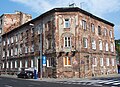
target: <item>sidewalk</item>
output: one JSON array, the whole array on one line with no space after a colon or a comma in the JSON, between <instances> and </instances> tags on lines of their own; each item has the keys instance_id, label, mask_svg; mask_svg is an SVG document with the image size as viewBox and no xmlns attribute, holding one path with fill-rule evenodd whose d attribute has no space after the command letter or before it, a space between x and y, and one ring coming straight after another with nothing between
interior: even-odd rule
<instances>
[{"instance_id":1,"label":"sidewalk","mask_svg":"<svg viewBox=\"0 0 120 87\"><path fill-rule=\"evenodd\" d=\"M78 81L85 80L96 79L105 78L109 77L107 78L116 77L120 77L120 74L113 74L109 75L106 75L108 76L104 75L95 77L81 78L44 78L40 79L42 78L32 79L24 79L22 80L26 80L39 81L43 81L50 82L63 81ZM17 75L13 75L3 74L1 75L0 76L3 77L16 78L17 80Z\"/></svg>"}]
</instances>

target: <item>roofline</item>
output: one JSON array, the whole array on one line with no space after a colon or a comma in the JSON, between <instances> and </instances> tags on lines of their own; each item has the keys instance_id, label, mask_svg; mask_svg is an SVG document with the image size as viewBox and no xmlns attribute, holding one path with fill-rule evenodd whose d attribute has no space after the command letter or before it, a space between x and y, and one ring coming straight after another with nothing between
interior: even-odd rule
<instances>
[{"instance_id":1,"label":"roofline","mask_svg":"<svg viewBox=\"0 0 120 87\"><path fill-rule=\"evenodd\" d=\"M106 24L110 25L110 26L114 27L114 24L110 22L96 16L86 11L81 9L78 7L64 7L60 8L54 8L46 12L35 18L20 26L7 33L4 33L7 34L17 29L29 24L30 23L32 23L39 19L41 19L46 16L56 12L79 12L91 17L91 18L96 19L100 21L105 23ZM2 35L3 37L4 35L4 34Z\"/></svg>"}]
</instances>

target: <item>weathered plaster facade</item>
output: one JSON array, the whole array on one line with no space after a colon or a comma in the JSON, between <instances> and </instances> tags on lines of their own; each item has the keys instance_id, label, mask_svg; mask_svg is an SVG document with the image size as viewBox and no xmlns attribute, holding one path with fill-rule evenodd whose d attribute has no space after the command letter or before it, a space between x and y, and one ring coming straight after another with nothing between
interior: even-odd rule
<instances>
[{"instance_id":1,"label":"weathered plaster facade","mask_svg":"<svg viewBox=\"0 0 120 87\"><path fill-rule=\"evenodd\" d=\"M76 8L56 8L49 11L32 20L13 30L3 35L3 43L6 42L5 48L3 45L3 51L5 50L7 53L7 49L11 49L12 48L15 52L15 46L17 46L18 52L17 50L17 55L9 53L11 55L7 57L5 56L3 57L3 61L6 61L5 67L2 69L6 69L7 65L7 61L15 63L14 61L17 61L17 67L13 68L17 70L20 66L20 61L22 61L22 67L30 68L31 67L37 68L38 72L40 71L40 61L39 57L40 53L39 48L41 42L40 41L40 30L43 29L42 37L43 37L42 43L43 45L43 53L47 58L47 65L43 67L43 77L50 77L65 78L69 78L78 77L76 78L85 77L89 77L102 75L106 75L116 73L116 61L115 57L114 36L114 24L111 23L95 16L79 8L74 7ZM14 39L17 34L18 36L18 40L17 44L13 43L11 43L8 47L7 42L8 44L7 39L13 37ZM9 64L9 67L7 70L13 70L10 67L13 64ZM91 25L94 24L94 30L92 30ZM30 23L34 24L34 26L30 26ZM32 65L33 61L34 59L34 65L33 63ZM97 28L100 27L100 30Z\"/></svg>"}]
</instances>

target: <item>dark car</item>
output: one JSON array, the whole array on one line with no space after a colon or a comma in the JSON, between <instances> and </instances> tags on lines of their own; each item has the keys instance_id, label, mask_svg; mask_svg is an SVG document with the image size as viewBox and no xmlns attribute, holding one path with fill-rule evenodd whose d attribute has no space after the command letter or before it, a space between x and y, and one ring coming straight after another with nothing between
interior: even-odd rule
<instances>
[{"instance_id":1,"label":"dark car","mask_svg":"<svg viewBox=\"0 0 120 87\"><path fill-rule=\"evenodd\" d=\"M20 78L33 78L34 76L34 75L33 71L22 71L17 75L19 79Z\"/></svg>"}]
</instances>

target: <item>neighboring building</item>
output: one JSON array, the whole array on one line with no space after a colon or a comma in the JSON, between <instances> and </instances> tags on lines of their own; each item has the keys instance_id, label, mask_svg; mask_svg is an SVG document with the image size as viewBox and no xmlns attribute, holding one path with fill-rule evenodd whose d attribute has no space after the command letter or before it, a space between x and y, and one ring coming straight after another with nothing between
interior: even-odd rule
<instances>
[{"instance_id":1,"label":"neighboring building","mask_svg":"<svg viewBox=\"0 0 120 87\"><path fill-rule=\"evenodd\" d=\"M118 73L120 73L120 40L115 40L115 44L116 54L116 58L118 69Z\"/></svg>"},{"instance_id":2,"label":"neighboring building","mask_svg":"<svg viewBox=\"0 0 120 87\"><path fill-rule=\"evenodd\" d=\"M10 31L23 24L31 20L32 19L31 15L21 12L17 11L15 13L11 14L12 13L7 13L0 16L0 60L2 56L1 55L1 42L2 40L1 35L6 33Z\"/></svg>"},{"instance_id":3,"label":"neighboring building","mask_svg":"<svg viewBox=\"0 0 120 87\"><path fill-rule=\"evenodd\" d=\"M2 41L3 47L2 51L3 53L2 57L3 65L2 67L3 71L17 70L19 68L31 68L29 67L37 68L38 72L40 72L40 60L39 58L40 54L40 50L42 50L38 48L42 48L43 54L41 55L45 55L47 59L47 65L43 67L43 77L52 77L63 78L82 77L86 77L93 76L106 75L116 73L116 57L114 39L114 24L93 15L92 14L81 9L76 7L72 7L68 8L55 8L26 23L3 35L2 36L3 40ZM40 36L41 30L43 30L42 37L42 41L41 43ZM44 46L40 47L40 43L44 44L42 45Z\"/></svg>"}]
</instances>

